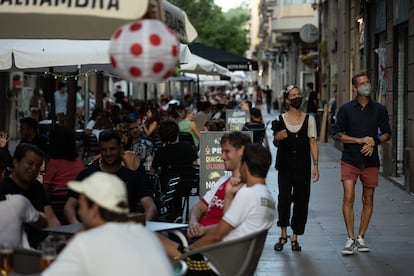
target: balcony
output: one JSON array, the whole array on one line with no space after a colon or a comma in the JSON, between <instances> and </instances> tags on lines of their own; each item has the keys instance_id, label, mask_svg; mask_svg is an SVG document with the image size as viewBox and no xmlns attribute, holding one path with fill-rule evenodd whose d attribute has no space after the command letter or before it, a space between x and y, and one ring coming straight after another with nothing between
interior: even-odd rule
<instances>
[{"instance_id":1,"label":"balcony","mask_svg":"<svg viewBox=\"0 0 414 276\"><path fill-rule=\"evenodd\" d=\"M308 24L318 25L317 11L313 10L311 4L298 4L282 5L283 4L274 7L272 17L272 31L278 33L289 33L298 32L303 25Z\"/></svg>"}]
</instances>

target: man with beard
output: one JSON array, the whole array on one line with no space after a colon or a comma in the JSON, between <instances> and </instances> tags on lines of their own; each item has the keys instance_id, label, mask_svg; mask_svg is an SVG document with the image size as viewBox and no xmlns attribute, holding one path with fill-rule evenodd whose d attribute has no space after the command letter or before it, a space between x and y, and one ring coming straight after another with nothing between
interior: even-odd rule
<instances>
[{"instance_id":1,"label":"man with beard","mask_svg":"<svg viewBox=\"0 0 414 276\"><path fill-rule=\"evenodd\" d=\"M95 162L91 167L85 169L78 175L77 180L82 180L95 172L100 171L117 175L126 184L128 193L128 200L131 212L137 212L138 202L142 205L145 213L146 220L151 220L157 217L157 208L153 200L151 192L145 180L140 173L131 170L122 165L122 160L123 148L120 134L116 131L111 129L109 130L104 130L99 137L99 145L101 158L99 162ZM78 194L74 192L71 192L64 208L65 215L69 223L77 223L79 222L76 216L76 209L78 201Z\"/></svg>"}]
</instances>

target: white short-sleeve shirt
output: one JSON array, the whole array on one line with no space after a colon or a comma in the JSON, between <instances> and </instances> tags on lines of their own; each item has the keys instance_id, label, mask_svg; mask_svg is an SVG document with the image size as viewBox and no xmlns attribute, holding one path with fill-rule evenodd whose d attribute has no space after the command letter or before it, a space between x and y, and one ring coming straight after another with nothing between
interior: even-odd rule
<instances>
[{"instance_id":1,"label":"white short-sleeve shirt","mask_svg":"<svg viewBox=\"0 0 414 276\"><path fill-rule=\"evenodd\" d=\"M266 185L262 184L256 184L252 186L243 185L236 194L230 206L224 215L223 220L230 224L234 229L222 240L225 241L232 240L246 236L246 235L268 229L272 226L275 214L275 203L271 194Z\"/></svg>"}]
</instances>

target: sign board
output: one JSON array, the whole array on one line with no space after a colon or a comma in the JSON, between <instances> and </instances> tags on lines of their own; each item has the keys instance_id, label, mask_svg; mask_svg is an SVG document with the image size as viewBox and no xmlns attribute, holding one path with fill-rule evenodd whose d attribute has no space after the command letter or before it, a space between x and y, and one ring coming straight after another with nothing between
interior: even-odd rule
<instances>
[{"instance_id":1,"label":"sign board","mask_svg":"<svg viewBox=\"0 0 414 276\"><path fill-rule=\"evenodd\" d=\"M232 109L230 109L226 111L226 130L231 131L241 131L245 123L249 121L250 119L250 111L248 110Z\"/></svg>"},{"instance_id":2,"label":"sign board","mask_svg":"<svg viewBox=\"0 0 414 276\"><path fill-rule=\"evenodd\" d=\"M221 140L224 134L230 131L201 131L200 142L200 177L199 192L201 196L202 196L213 187L220 178L225 175L231 175L231 171L225 171L224 161L221 158ZM254 132L250 131L245 132L250 135L253 140L253 133Z\"/></svg>"}]
</instances>

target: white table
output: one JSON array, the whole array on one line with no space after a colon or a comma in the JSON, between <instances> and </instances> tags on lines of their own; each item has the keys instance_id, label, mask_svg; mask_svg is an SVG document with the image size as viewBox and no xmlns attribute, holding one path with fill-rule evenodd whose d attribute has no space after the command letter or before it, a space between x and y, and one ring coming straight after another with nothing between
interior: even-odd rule
<instances>
[{"instance_id":1,"label":"white table","mask_svg":"<svg viewBox=\"0 0 414 276\"><path fill-rule=\"evenodd\" d=\"M150 230L155 232L162 231L172 230L182 228L188 227L188 224L177 223L161 222L147 221L145 227ZM77 233L80 229L82 225L81 223L77 224L72 224L60 226L46 228L41 230L43 231L51 233L66 234L73 234Z\"/></svg>"}]
</instances>

